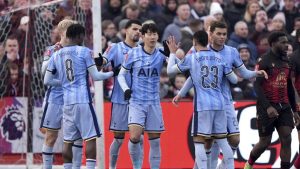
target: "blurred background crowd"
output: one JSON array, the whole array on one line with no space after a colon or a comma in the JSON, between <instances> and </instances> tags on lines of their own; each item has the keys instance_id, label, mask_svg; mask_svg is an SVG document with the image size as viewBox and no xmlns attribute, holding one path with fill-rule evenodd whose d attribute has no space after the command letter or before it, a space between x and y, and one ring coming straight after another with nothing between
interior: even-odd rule
<instances>
[{"instance_id":1,"label":"blurred background crowd","mask_svg":"<svg viewBox=\"0 0 300 169\"><path fill-rule=\"evenodd\" d=\"M192 36L194 32L206 29L211 21L215 20L227 22L228 28L228 36L227 45L237 48L244 63L248 69L254 70L257 59L270 48L267 39L269 33L273 31L283 31L287 33L289 38L289 55L299 49L299 37L300 21L299 0L179 0L103 0L101 8L102 17L99 21L102 25L102 53L112 43L116 43L124 40L125 32L124 26L129 19L138 19L143 22L154 22L158 25L159 31L160 43L170 35L174 35L177 41L182 44L176 55L182 59L192 46ZM33 56L37 50L33 45L38 42L36 35L38 31L45 29L49 29L51 33L43 35L49 42L48 46L60 40L55 26L62 19L68 17L77 20L81 20L87 30L85 45L92 49L92 15L91 8L92 4L91 0L64 0L59 3L55 3L53 8L44 8L38 12L38 16L30 10L33 6L51 2L46 0L23 0L0 0L0 78L0 89L1 97L10 96L25 96L30 95L30 89L22 84L29 80L36 80L32 74L38 74L40 67L34 60L38 59L42 60L42 54L36 54L40 56ZM163 69L160 81L160 93L161 99L169 99L176 95L183 85L186 80L188 75L184 74L179 74L172 78L167 77L166 69ZM238 84L231 87L234 99L237 100L252 100L257 97L253 88L253 80L239 79ZM106 99L109 100L113 86L113 78L104 82L104 94ZM43 22L51 22L51 26L47 27L46 23L41 24L41 28L37 28L33 22L37 21L39 17L44 18ZM192 99L194 94L192 89L186 96L187 99ZM79 13L85 13L81 17Z\"/></svg>"}]
</instances>

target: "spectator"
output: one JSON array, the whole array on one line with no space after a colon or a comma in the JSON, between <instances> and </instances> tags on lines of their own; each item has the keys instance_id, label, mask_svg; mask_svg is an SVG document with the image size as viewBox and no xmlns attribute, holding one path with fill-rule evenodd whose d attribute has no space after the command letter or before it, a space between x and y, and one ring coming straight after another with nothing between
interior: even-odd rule
<instances>
[{"instance_id":1,"label":"spectator","mask_svg":"<svg viewBox=\"0 0 300 169\"><path fill-rule=\"evenodd\" d=\"M223 15L223 10L220 5L220 4L216 2L212 2L210 7L210 11L209 15L215 17L216 21L222 21L224 20Z\"/></svg>"},{"instance_id":2,"label":"spectator","mask_svg":"<svg viewBox=\"0 0 300 169\"><path fill-rule=\"evenodd\" d=\"M123 0L107 0L107 2L104 6L103 10L102 11L102 20L113 20L113 19L122 15L122 10L121 10L122 8Z\"/></svg>"},{"instance_id":3,"label":"spectator","mask_svg":"<svg viewBox=\"0 0 300 169\"><path fill-rule=\"evenodd\" d=\"M253 29L250 30L255 30L251 32L249 36L250 40L254 42L257 46L259 39L260 41L260 37L267 33L268 33L268 18L267 14L264 10L260 9L260 10L256 12L255 19L255 24Z\"/></svg>"},{"instance_id":4,"label":"spectator","mask_svg":"<svg viewBox=\"0 0 300 169\"><path fill-rule=\"evenodd\" d=\"M118 31L116 36L117 36L118 39L120 39L120 41L124 41L125 39L126 31L125 27L126 23L130 20L126 19L124 19L120 21L118 25L118 30L120 31Z\"/></svg>"},{"instance_id":5,"label":"spectator","mask_svg":"<svg viewBox=\"0 0 300 169\"><path fill-rule=\"evenodd\" d=\"M232 3L226 8L225 9L224 16L226 23L227 21L228 29L228 35L230 35L234 30L234 26L238 21L242 20L242 14L246 13L245 12L246 5L246 1L244 0L232 0Z\"/></svg>"},{"instance_id":6,"label":"spectator","mask_svg":"<svg viewBox=\"0 0 300 169\"><path fill-rule=\"evenodd\" d=\"M185 75L180 73L181 74L177 74L175 77L174 84L173 92L173 96L176 96L180 90L183 86L186 80L186 76ZM190 97L189 92L184 96L182 97Z\"/></svg>"},{"instance_id":7,"label":"spectator","mask_svg":"<svg viewBox=\"0 0 300 169\"><path fill-rule=\"evenodd\" d=\"M23 75L19 70L19 68L17 64L11 62L11 63L8 64L9 74L9 79L7 79L6 88L4 96L7 97L12 97L23 96L23 87L24 83L23 85L22 74ZM26 93L26 91L24 94L25 97Z\"/></svg>"},{"instance_id":8,"label":"spectator","mask_svg":"<svg viewBox=\"0 0 300 169\"><path fill-rule=\"evenodd\" d=\"M246 100L255 99L256 95L255 94L253 81L251 80L240 78L239 78L238 82L236 85L232 85L232 94L234 99L237 100L248 99ZM241 44L238 46L238 50L240 54L242 60L244 64L248 70L254 70L254 64L251 64L250 60L251 54L251 52L249 46L246 44Z\"/></svg>"},{"instance_id":9,"label":"spectator","mask_svg":"<svg viewBox=\"0 0 300 169\"><path fill-rule=\"evenodd\" d=\"M194 4L193 2L192 5L191 14L194 19L200 19L205 16L208 15L207 6L206 6L207 4L205 0L195 0Z\"/></svg>"},{"instance_id":10,"label":"spectator","mask_svg":"<svg viewBox=\"0 0 300 169\"><path fill-rule=\"evenodd\" d=\"M4 54L5 54L5 50L3 42L0 42L0 59L1 61Z\"/></svg>"},{"instance_id":11,"label":"spectator","mask_svg":"<svg viewBox=\"0 0 300 169\"><path fill-rule=\"evenodd\" d=\"M150 19L156 18L157 15L150 10L150 0L137 0L137 2L139 7L140 15L139 13L140 21L143 22Z\"/></svg>"},{"instance_id":12,"label":"spectator","mask_svg":"<svg viewBox=\"0 0 300 169\"><path fill-rule=\"evenodd\" d=\"M243 20L247 23L249 30L249 32L253 32L254 31L254 27L255 21L254 23L255 17L256 12L260 9L259 3L257 2L248 2L244 16Z\"/></svg>"},{"instance_id":13,"label":"spectator","mask_svg":"<svg viewBox=\"0 0 300 169\"><path fill-rule=\"evenodd\" d=\"M182 37L180 41L181 43L180 45L183 50L185 53L189 51L193 44L192 38L194 33L200 30L203 30L203 23L198 19L192 19L189 23L189 25L182 28L181 31L181 35Z\"/></svg>"},{"instance_id":14,"label":"spectator","mask_svg":"<svg viewBox=\"0 0 300 169\"><path fill-rule=\"evenodd\" d=\"M294 28L290 26L295 24L294 23L294 22L297 17L300 17L299 9L295 6L295 0L284 0L284 6L282 11L286 19L286 21L285 28L288 34L292 33L293 29Z\"/></svg>"},{"instance_id":15,"label":"spectator","mask_svg":"<svg viewBox=\"0 0 300 169\"><path fill-rule=\"evenodd\" d=\"M190 7L188 3L180 3L177 9L177 17L174 18L173 23L168 25L164 31L163 35L162 40L166 40L170 35L175 36L176 41L179 42L181 39L181 34L180 29L184 27L185 26L187 26L190 18Z\"/></svg>"},{"instance_id":16,"label":"spectator","mask_svg":"<svg viewBox=\"0 0 300 169\"><path fill-rule=\"evenodd\" d=\"M249 50L250 48L251 54L250 62L254 64L256 62L257 56L257 50L256 46L253 42L248 39L248 28L247 24L243 21L240 21L236 23L234 27L234 31L230 36L229 40L227 43L227 45L237 48L238 48L238 45L243 43L248 45Z\"/></svg>"},{"instance_id":17,"label":"spectator","mask_svg":"<svg viewBox=\"0 0 300 169\"><path fill-rule=\"evenodd\" d=\"M258 53L259 58L261 56L269 50L270 46L268 42L268 34L264 34L259 38L257 47Z\"/></svg>"},{"instance_id":18,"label":"spectator","mask_svg":"<svg viewBox=\"0 0 300 169\"><path fill-rule=\"evenodd\" d=\"M6 64L6 62L13 62L17 64L20 68L22 65L22 61L19 54L19 43L16 37L14 36L9 36L6 40L4 44L5 52L4 57L2 59L1 64Z\"/></svg>"},{"instance_id":19,"label":"spectator","mask_svg":"<svg viewBox=\"0 0 300 169\"><path fill-rule=\"evenodd\" d=\"M115 18L113 21L115 24L115 25L119 25L117 24L123 19L136 20L140 20L140 13L138 5L134 3L128 3L127 5L123 6L122 11L122 15Z\"/></svg>"},{"instance_id":20,"label":"spectator","mask_svg":"<svg viewBox=\"0 0 300 169\"><path fill-rule=\"evenodd\" d=\"M116 36L117 34L117 30L115 24L110 20L106 20L102 21L102 30L104 34L108 41L110 41L112 43L116 43L122 41Z\"/></svg>"},{"instance_id":21,"label":"spectator","mask_svg":"<svg viewBox=\"0 0 300 169\"><path fill-rule=\"evenodd\" d=\"M158 37L162 37L164 31L167 26L172 23L176 15L176 13L178 5L178 1L176 0L166 0L164 5L163 6L162 12L158 15L161 17L158 17L154 18L155 23L156 23L159 30L159 32L158 32L160 36Z\"/></svg>"},{"instance_id":22,"label":"spectator","mask_svg":"<svg viewBox=\"0 0 300 169\"><path fill-rule=\"evenodd\" d=\"M268 26L269 31L281 31L286 32L285 29L286 19L283 13L282 12L278 12L273 18L269 27Z\"/></svg>"},{"instance_id":23,"label":"spectator","mask_svg":"<svg viewBox=\"0 0 300 169\"><path fill-rule=\"evenodd\" d=\"M291 34L294 38L296 35L296 30L300 29L300 17L298 17L296 18L295 19L293 27L294 30L293 31Z\"/></svg>"},{"instance_id":24,"label":"spectator","mask_svg":"<svg viewBox=\"0 0 300 169\"><path fill-rule=\"evenodd\" d=\"M269 18L273 18L278 11L278 5L277 5L275 0L260 0L260 2L259 3L262 8L266 11L267 15Z\"/></svg>"}]
</instances>

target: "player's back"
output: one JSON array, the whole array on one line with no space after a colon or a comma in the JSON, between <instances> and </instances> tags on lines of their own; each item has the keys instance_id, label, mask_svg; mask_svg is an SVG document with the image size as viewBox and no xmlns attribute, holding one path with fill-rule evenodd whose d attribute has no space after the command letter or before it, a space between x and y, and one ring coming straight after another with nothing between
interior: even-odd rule
<instances>
[{"instance_id":1,"label":"player's back","mask_svg":"<svg viewBox=\"0 0 300 169\"><path fill-rule=\"evenodd\" d=\"M210 110L224 110L224 101L221 84L222 84L222 79L225 75L225 73L231 73L230 68L226 67L226 66L221 57L216 56L213 51L207 50L201 50L201 51L187 55L187 60L189 57L191 67L190 72L195 89L196 94L194 100L195 104L197 104L197 111Z\"/></svg>"},{"instance_id":2,"label":"player's back","mask_svg":"<svg viewBox=\"0 0 300 169\"><path fill-rule=\"evenodd\" d=\"M214 52L216 56L222 58L223 62L227 65L232 68L238 68L242 66L243 65L243 61L242 61L238 52L235 48L225 45L224 45L223 49L222 49L219 51L214 50L210 45L209 48L210 49ZM225 104L232 104L233 99L232 96L230 88L230 84L226 77L223 77L223 79L222 88L225 101Z\"/></svg>"},{"instance_id":3,"label":"player's back","mask_svg":"<svg viewBox=\"0 0 300 169\"><path fill-rule=\"evenodd\" d=\"M56 104L63 105L63 91L62 87L58 86L50 86L47 91L45 95L46 96L45 99L47 102L51 102ZM44 61L48 61L53 55L56 51L60 50L62 47L58 42L57 44L50 46L47 48L44 54ZM56 80L58 78L58 74L56 74L55 77Z\"/></svg>"},{"instance_id":4,"label":"player's back","mask_svg":"<svg viewBox=\"0 0 300 169\"><path fill-rule=\"evenodd\" d=\"M79 46L69 46L62 49L55 53L54 60L58 74L59 74L59 79L61 80L64 93L64 101L65 105L80 103L90 103L91 101L90 93L88 83L88 73L87 69L95 64L92 57L92 51L85 47Z\"/></svg>"}]
</instances>

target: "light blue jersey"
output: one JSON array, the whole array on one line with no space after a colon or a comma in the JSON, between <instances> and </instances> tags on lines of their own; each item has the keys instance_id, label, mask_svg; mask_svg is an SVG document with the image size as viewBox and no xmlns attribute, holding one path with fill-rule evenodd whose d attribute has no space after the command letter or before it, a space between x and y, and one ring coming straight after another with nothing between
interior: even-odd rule
<instances>
[{"instance_id":1,"label":"light blue jersey","mask_svg":"<svg viewBox=\"0 0 300 169\"><path fill-rule=\"evenodd\" d=\"M239 53L235 48L225 45L224 46L220 51L217 51L210 46L209 47L215 54L216 56L222 58L223 62L226 62L224 63L232 68L238 68L242 66L243 66L243 62L240 57ZM229 81L225 78L227 77L223 77L223 79L222 88L225 101L225 104L232 104L233 99L232 97Z\"/></svg>"},{"instance_id":2,"label":"light blue jersey","mask_svg":"<svg viewBox=\"0 0 300 169\"><path fill-rule=\"evenodd\" d=\"M191 76L196 94L194 99L195 111L216 110L224 110L224 105L225 105L221 87L222 81L224 77L232 72L232 68L225 64L220 56L216 56L211 50L202 50L195 53L193 52L187 55L184 60L177 64L178 68L181 72L190 71Z\"/></svg>"},{"instance_id":3,"label":"light blue jersey","mask_svg":"<svg viewBox=\"0 0 300 169\"><path fill-rule=\"evenodd\" d=\"M118 42L120 43L113 44L107 48L107 49L103 55L104 57L107 61L107 63L111 62L112 67L115 67L120 65L124 62L125 56L125 55L133 48L124 42ZM122 89L121 88L116 76L115 78L114 76L114 85L111 98L111 102L115 103L124 104L128 104L128 101L125 101L124 98L124 93ZM130 74L126 74L125 76L126 82L130 87L131 84L131 78Z\"/></svg>"},{"instance_id":4,"label":"light blue jersey","mask_svg":"<svg viewBox=\"0 0 300 169\"><path fill-rule=\"evenodd\" d=\"M85 47L79 46L68 46L70 47L65 47L58 51L51 57L50 62L48 66L47 71L53 72L55 70L57 71L60 81L61 81L64 93L64 104L69 105L81 103L90 103L92 102L89 89L88 82L88 71L87 69L95 64L91 50Z\"/></svg>"},{"instance_id":5,"label":"light blue jersey","mask_svg":"<svg viewBox=\"0 0 300 169\"><path fill-rule=\"evenodd\" d=\"M131 88L132 92L130 103L146 104L148 105L153 104L160 104L159 89L160 76L163 66L164 61L165 63L166 58L159 50L157 47L152 54L147 53L141 46L140 47L136 47L131 50L125 58L125 60L122 66L131 72L132 80Z\"/></svg>"},{"instance_id":6,"label":"light blue jersey","mask_svg":"<svg viewBox=\"0 0 300 169\"><path fill-rule=\"evenodd\" d=\"M49 86L45 95L45 100L46 102L50 102L55 104L62 105L64 104L63 99L63 91L62 87L59 87ZM55 52L61 49L62 47L61 45L57 43L57 44L50 46L47 48L44 54L44 60L42 61L46 61L48 60L53 56L54 52ZM55 79L59 78L58 77L57 73L55 76Z\"/></svg>"}]
</instances>

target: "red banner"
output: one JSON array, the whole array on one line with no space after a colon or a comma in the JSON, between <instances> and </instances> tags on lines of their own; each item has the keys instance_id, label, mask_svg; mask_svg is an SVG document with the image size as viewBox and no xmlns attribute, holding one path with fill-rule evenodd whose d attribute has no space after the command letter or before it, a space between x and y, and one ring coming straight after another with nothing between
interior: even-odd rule
<instances>
[{"instance_id":1,"label":"red banner","mask_svg":"<svg viewBox=\"0 0 300 169\"><path fill-rule=\"evenodd\" d=\"M192 116L193 108L192 102L183 102L179 104L179 107L176 107L169 102L163 102L162 106L166 131L161 136L161 145L162 153L161 168L192 168L194 164L193 156L194 152L194 147L192 139L189 135L190 131L190 124ZM247 101L243 102L236 102L235 106L241 133L241 139L239 148L235 156L235 168L243 168L244 165L249 156L250 152L255 144L259 141L258 132L256 126L256 111L255 102L251 101ZM277 132L274 132L271 145L261 156L258 160L255 167L260 168L280 168L280 158L279 160L280 145ZM111 103L105 103L105 146L106 166L108 166L109 148L113 138L113 133L108 132L111 112L110 111ZM117 168L132 168L131 161L129 156L127 143L129 135L127 134L122 146L117 164ZM144 159L143 168L149 168L149 146L147 136L145 133L144 150ZM298 144L297 131L293 129L292 146L292 160L297 156Z\"/></svg>"}]
</instances>

